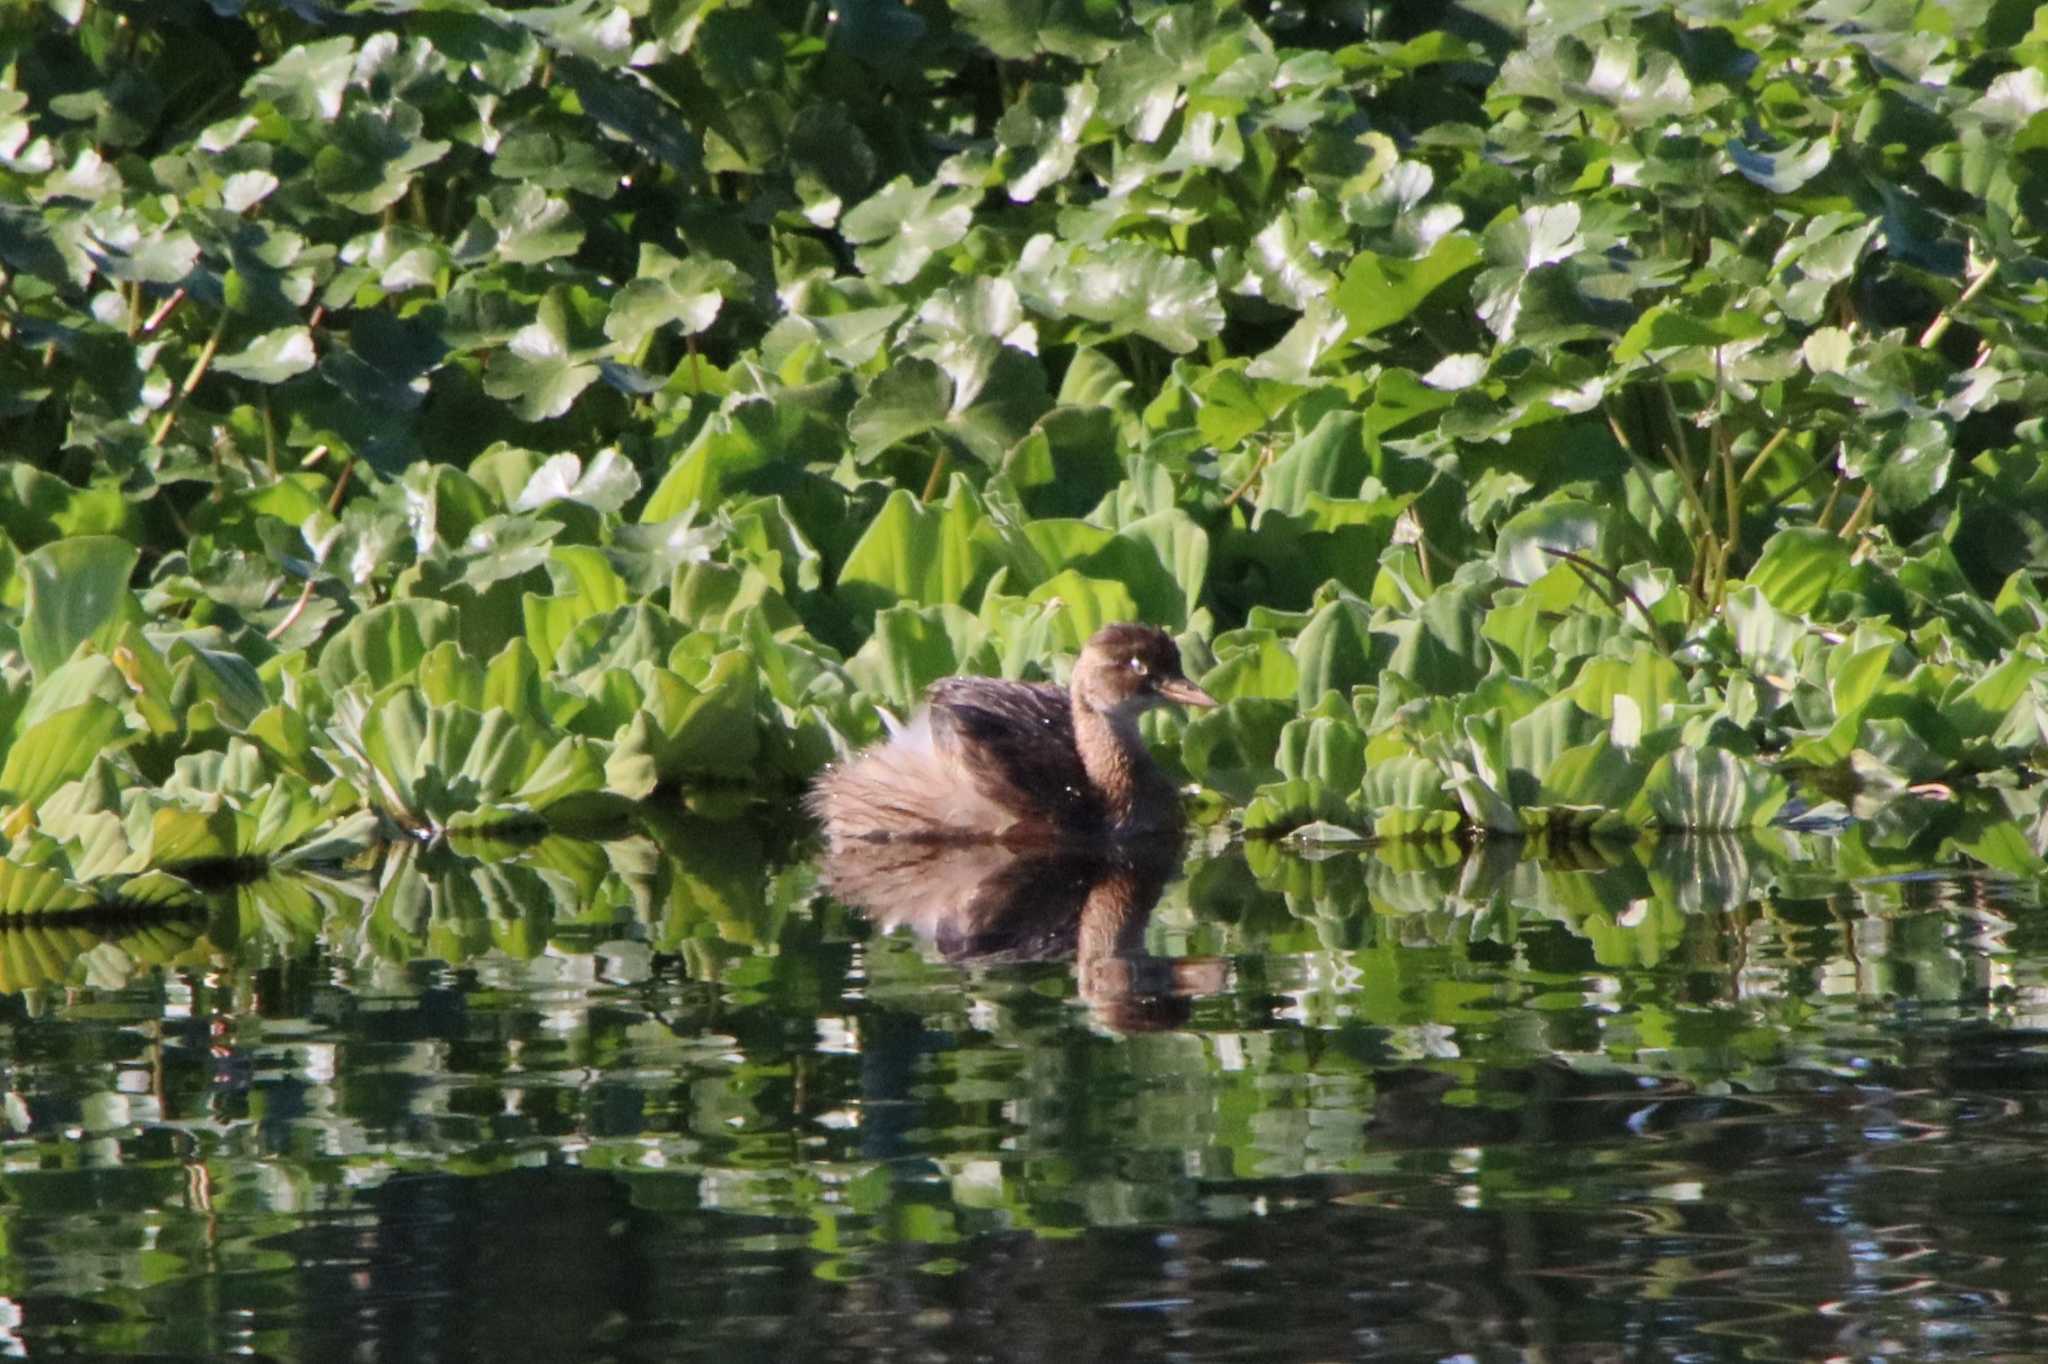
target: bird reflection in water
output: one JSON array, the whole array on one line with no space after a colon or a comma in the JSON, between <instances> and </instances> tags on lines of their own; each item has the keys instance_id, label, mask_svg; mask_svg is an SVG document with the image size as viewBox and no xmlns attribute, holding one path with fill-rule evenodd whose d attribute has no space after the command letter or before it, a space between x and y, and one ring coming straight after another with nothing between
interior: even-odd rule
<instances>
[{"instance_id":1,"label":"bird reflection in water","mask_svg":"<svg viewBox=\"0 0 2048 1364\"><path fill-rule=\"evenodd\" d=\"M1055 844L1018 848L991 842L851 842L832 847L821 864L825 888L835 897L862 910L883 930L906 926L946 961L960 965L989 965L1073 958L1079 994L1099 1024L1122 1033L1176 1028L1189 1018L1192 999L1229 989L1229 967L1219 958L1163 958L1147 952L1143 940L1150 915L1181 863L1182 840L1162 837L1074 847Z\"/></svg>"}]
</instances>

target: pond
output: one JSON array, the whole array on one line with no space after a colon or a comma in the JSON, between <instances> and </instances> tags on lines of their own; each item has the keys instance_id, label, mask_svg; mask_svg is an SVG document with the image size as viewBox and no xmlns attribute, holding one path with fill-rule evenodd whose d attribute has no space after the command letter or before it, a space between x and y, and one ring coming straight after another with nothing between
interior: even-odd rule
<instances>
[{"instance_id":1,"label":"pond","mask_svg":"<svg viewBox=\"0 0 2048 1364\"><path fill-rule=\"evenodd\" d=\"M377 864L231 879L207 906L60 918L0 933L5 1082L0 1183L0 1344L16 1353L301 1359L672 1358L1559 1359L2011 1358L2048 1349L2048 1040L2039 882L1962 855L2036 833L1944 813L1946 834L1885 839L1864 826L1542 850L1513 843L1291 848L1212 841L1089 862L923 851L829 863L760 829L675 816L627 839L391 848Z\"/></svg>"}]
</instances>

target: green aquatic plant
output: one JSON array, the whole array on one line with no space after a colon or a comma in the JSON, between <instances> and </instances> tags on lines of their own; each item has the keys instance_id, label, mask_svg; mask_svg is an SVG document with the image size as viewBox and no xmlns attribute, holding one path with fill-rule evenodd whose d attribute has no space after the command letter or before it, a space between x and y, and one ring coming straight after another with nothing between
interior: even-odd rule
<instances>
[{"instance_id":1,"label":"green aquatic plant","mask_svg":"<svg viewBox=\"0 0 2048 1364\"><path fill-rule=\"evenodd\" d=\"M78 876L339 855L364 837L590 830L670 799L707 818L786 806L805 780L943 674L1053 677L1100 623L1142 618L1171 630L1215 713L1147 719L1149 746L1248 833L1308 838L1583 837L1755 827L1802 800L1992 780L2040 760L2047 711L2040 349L2037 37L2008 6L1965 25L1898 8L1857 21L1778 9L1325 16L1233 4L809 9L756 2L700 13L379 3L331 24L291 7L225 15L183 0L141 13L103 5L16 7L0 24L0 828L13 845L58 845Z\"/></svg>"}]
</instances>

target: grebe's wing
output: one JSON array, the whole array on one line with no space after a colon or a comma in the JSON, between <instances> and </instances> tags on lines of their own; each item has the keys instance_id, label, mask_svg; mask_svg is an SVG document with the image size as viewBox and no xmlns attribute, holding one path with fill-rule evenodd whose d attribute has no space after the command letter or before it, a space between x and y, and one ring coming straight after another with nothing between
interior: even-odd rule
<instances>
[{"instance_id":1,"label":"grebe's wing","mask_svg":"<svg viewBox=\"0 0 2048 1364\"><path fill-rule=\"evenodd\" d=\"M947 750L973 778L981 793L1026 819L1041 818L1056 826L1084 826L1099 817L1098 801L1077 752L1069 693L1053 685L992 679L952 678L936 682L928 692L928 717L935 743Z\"/></svg>"}]
</instances>

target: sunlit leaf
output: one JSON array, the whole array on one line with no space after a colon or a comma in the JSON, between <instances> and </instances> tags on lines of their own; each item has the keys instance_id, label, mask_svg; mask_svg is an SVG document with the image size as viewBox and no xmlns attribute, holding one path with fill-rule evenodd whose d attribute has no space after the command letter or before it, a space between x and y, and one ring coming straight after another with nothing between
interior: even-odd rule
<instances>
[{"instance_id":1,"label":"sunlit leaf","mask_svg":"<svg viewBox=\"0 0 2048 1364\"><path fill-rule=\"evenodd\" d=\"M491 395L512 401L525 419L535 421L561 416L580 393L599 377L598 366L579 359L573 352L563 311L544 302L537 319L515 333L504 348L494 355L485 373L484 388Z\"/></svg>"},{"instance_id":2,"label":"sunlit leaf","mask_svg":"<svg viewBox=\"0 0 2048 1364\"><path fill-rule=\"evenodd\" d=\"M1782 806L1788 794L1783 779L1754 763L1722 749L1681 748L1660 758L1651 769L1630 811L1638 821L1665 829L1695 832L1736 831L1765 825Z\"/></svg>"},{"instance_id":3,"label":"sunlit leaf","mask_svg":"<svg viewBox=\"0 0 2048 1364\"><path fill-rule=\"evenodd\" d=\"M329 687L336 690L361 679L374 691L410 676L433 646L454 638L457 626L454 608L442 603L410 598L374 607L349 622L327 642L320 655L319 672Z\"/></svg>"},{"instance_id":4,"label":"sunlit leaf","mask_svg":"<svg viewBox=\"0 0 2048 1364\"><path fill-rule=\"evenodd\" d=\"M860 244L859 256L863 269L886 284L902 284L914 278L936 253L962 240L974 218L970 196L959 192L943 192L938 184L916 185L901 175L876 194L845 213L840 225L848 240Z\"/></svg>"},{"instance_id":5,"label":"sunlit leaf","mask_svg":"<svg viewBox=\"0 0 2048 1364\"><path fill-rule=\"evenodd\" d=\"M355 63L355 43L346 36L324 39L296 46L250 77L243 90L249 98L274 101L289 117L332 120L340 111L342 95Z\"/></svg>"},{"instance_id":6,"label":"sunlit leaf","mask_svg":"<svg viewBox=\"0 0 2048 1364\"><path fill-rule=\"evenodd\" d=\"M1772 193L1787 194L1797 190L1826 169L1834 150L1827 139L1816 139L1804 144L1795 144L1781 151L1773 152L1751 147L1740 139L1728 143L1728 153L1739 173Z\"/></svg>"},{"instance_id":7,"label":"sunlit leaf","mask_svg":"<svg viewBox=\"0 0 2048 1364\"><path fill-rule=\"evenodd\" d=\"M1468 235L1456 234L1441 238L1422 259L1414 261L1383 257L1371 252L1362 253L1346 269L1333 297L1351 336L1369 336L1407 318L1440 287L1482 261L1480 244Z\"/></svg>"},{"instance_id":8,"label":"sunlit leaf","mask_svg":"<svg viewBox=\"0 0 2048 1364\"><path fill-rule=\"evenodd\" d=\"M1757 562L1746 576L1747 581L1759 588L1774 607L1793 616L1813 612L1850 563L1850 547L1838 537L1815 528L1789 527L1775 534L1764 546Z\"/></svg>"},{"instance_id":9,"label":"sunlit leaf","mask_svg":"<svg viewBox=\"0 0 2048 1364\"><path fill-rule=\"evenodd\" d=\"M1354 599L1340 598L1319 610L1302 631L1294 650L1300 677L1298 697L1303 708L1311 707L1330 689L1347 696L1352 687L1373 681L1386 661L1389 642L1374 635L1366 608Z\"/></svg>"},{"instance_id":10,"label":"sunlit leaf","mask_svg":"<svg viewBox=\"0 0 2048 1364\"><path fill-rule=\"evenodd\" d=\"M1136 242L1116 241L1098 250L1067 249L1043 237L1027 245L1019 287L1051 310L1106 325L1112 336L1136 332L1177 353L1188 352L1220 330L1224 319L1214 275L1195 262Z\"/></svg>"},{"instance_id":11,"label":"sunlit leaf","mask_svg":"<svg viewBox=\"0 0 2048 1364\"><path fill-rule=\"evenodd\" d=\"M584 504L602 512L618 513L640 488L638 472L613 448L597 452L586 466L572 454L555 455L537 470L514 502L514 510L523 511L544 507L555 501L569 501Z\"/></svg>"},{"instance_id":12,"label":"sunlit leaf","mask_svg":"<svg viewBox=\"0 0 2048 1364\"><path fill-rule=\"evenodd\" d=\"M27 587L20 629L21 649L38 677L46 676L71 657L80 644L91 639L106 643L121 624L140 615L128 586L139 556L133 545L110 536L80 536L53 542L21 558L20 571Z\"/></svg>"},{"instance_id":13,"label":"sunlit leaf","mask_svg":"<svg viewBox=\"0 0 2048 1364\"><path fill-rule=\"evenodd\" d=\"M58 711L33 724L15 737L0 768L0 791L7 799L35 805L52 794L59 786L85 772L98 757L128 733L120 709L104 700L92 700Z\"/></svg>"},{"instance_id":14,"label":"sunlit leaf","mask_svg":"<svg viewBox=\"0 0 2048 1364\"><path fill-rule=\"evenodd\" d=\"M1631 361L1651 353L1686 347L1714 347L1765 335L1768 329L1762 321L1741 313L1725 313L1710 317L1703 317L1660 303L1646 311L1616 345L1614 353L1616 360Z\"/></svg>"},{"instance_id":15,"label":"sunlit leaf","mask_svg":"<svg viewBox=\"0 0 2048 1364\"><path fill-rule=\"evenodd\" d=\"M971 496L957 487L945 504L935 507L922 505L902 489L893 493L850 551L839 578L839 590L877 608L901 601L923 604L971 605L969 591L983 576L988 555L973 534L982 517Z\"/></svg>"},{"instance_id":16,"label":"sunlit leaf","mask_svg":"<svg viewBox=\"0 0 2048 1364\"><path fill-rule=\"evenodd\" d=\"M476 261L492 256L511 264L537 264L575 252L585 232L566 201L550 196L540 185L527 185L497 187L477 202L477 217L455 247L458 261Z\"/></svg>"},{"instance_id":17,"label":"sunlit leaf","mask_svg":"<svg viewBox=\"0 0 2048 1364\"><path fill-rule=\"evenodd\" d=\"M231 374L265 384L276 384L312 369L316 358L309 330L301 325L278 329L253 339L241 350L216 357L215 367Z\"/></svg>"}]
</instances>

